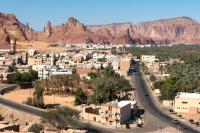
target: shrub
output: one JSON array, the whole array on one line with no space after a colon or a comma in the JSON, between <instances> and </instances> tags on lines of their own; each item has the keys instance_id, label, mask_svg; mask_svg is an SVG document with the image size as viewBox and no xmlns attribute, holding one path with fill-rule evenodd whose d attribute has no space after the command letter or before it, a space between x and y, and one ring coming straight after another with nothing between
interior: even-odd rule
<instances>
[{"instance_id":1,"label":"shrub","mask_svg":"<svg viewBox=\"0 0 200 133\"><path fill-rule=\"evenodd\" d=\"M178 117L182 118L181 117L183 116L179 114Z\"/></svg>"},{"instance_id":2,"label":"shrub","mask_svg":"<svg viewBox=\"0 0 200 133\"><path fill-rule=\"evenodd\" d=\"M78 89L75 94L75 105L85 104L87 101L87 97L82 89Z\"/></svg>"},{"instance_id":3,"label":"shrub","mask_svg":"<svg viewBox=\"0 0 200 133\"><path fill-rule=\"evenodd\" d=\"M42 115L42 118L43 122L48 123L54 127L54 128L59 129L64 129L68 126L70 126L77 123L76 119L78 118L79 112L73 109L71 109L67 107L63 107L61 108L57 108L57 110L53 110L46 112Z\"/></svg>"},{"instance_id":4,"label":"shrub","mask_svg":"<svg viewBox=\"0 0 200 133\"><path fill-rule=\"evenodd\" d=\"M45 128L40 124L38 124L36 123L32 125L28 130L30 132L39 133Z\"/></svg>"},{"instance_id":5,"label":"shrub","mask_svg":"<svg viewBox=\"0 0 200 133\"><path fill-rule=\"evenodd\" d=\"M30 97L26 99L28 100L24 102L26 103L25 104L32 106L33 105L33 101L31 97Z\"/></svg>"},{"instance_id":6,"label":"shrub","mask_svg":"<svg viewBox=\"0 0 200 133\"><path fill-rule=\"evenodd\" d=\"M189 122L192 123L195 121L193 119L189 119Z\"/></svg>"}]
</instances>

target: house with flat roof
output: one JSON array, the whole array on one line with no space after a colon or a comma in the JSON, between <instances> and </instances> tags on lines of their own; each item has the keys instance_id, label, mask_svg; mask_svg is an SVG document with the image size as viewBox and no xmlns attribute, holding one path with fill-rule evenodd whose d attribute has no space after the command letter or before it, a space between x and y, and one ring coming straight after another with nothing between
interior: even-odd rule
<instances>
[{"instance_id":1,"label":"house with flat roof","mask_svg":"<svg viewBox=\"0 0 200 133\"><path fill-rule=\"evenodd\" d=\"M112 126L119 127L124 124L125 124L130 120L131 116L131 107L136 107L131 104L134 104L135 106L136 102L135 101L125 100L123 101L114 101L104 104L103 104L99 106L88 106L83 109L82 116L83 119L96 122L103 124L109 125Z\"/></svg>"},{"instance_id":2,"label":"house with flat roof","mask_svg":"<svg viewBox=\"0 0 200 133\"><path fill-rule=\"evenodd\" d=\"M192 93L184 92L181 92L177 93L177 94L173 102L173 107L175 112L186 113L191 113L189 114L198 113L200 112L200 94L198 93Z\"/></svg>"}]
</instances>

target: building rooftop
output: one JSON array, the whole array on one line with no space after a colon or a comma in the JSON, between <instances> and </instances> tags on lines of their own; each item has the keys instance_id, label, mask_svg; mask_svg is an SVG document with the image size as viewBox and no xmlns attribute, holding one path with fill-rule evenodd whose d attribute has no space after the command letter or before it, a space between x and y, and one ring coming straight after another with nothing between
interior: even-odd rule
<instances>
[{"instance_id":1,"label":"building rooftop","mask_svg":"<svg viewBox=\"0 0 200 133\"><path fill-rule=\"evenodd\" d=\"M200 99L200 94L198 93L193 93L183 92L179 92L176 97L177 98L185 98L196 99Z\"/></svg>"},{"instance_id":2,"label":"building rooftop","mask_svg":"<svg viewBox=\"0 0 200 133\"><path fill-rule=\"evenodd\" d=\"M134 99L134 101L130 100L124 100L120 101L119 102L117 101L113 101L110 103L114 106L116 106L120 108L125 106L129 104L133 105L137 103L136 102Z\"/></svg>"}]
</instances>

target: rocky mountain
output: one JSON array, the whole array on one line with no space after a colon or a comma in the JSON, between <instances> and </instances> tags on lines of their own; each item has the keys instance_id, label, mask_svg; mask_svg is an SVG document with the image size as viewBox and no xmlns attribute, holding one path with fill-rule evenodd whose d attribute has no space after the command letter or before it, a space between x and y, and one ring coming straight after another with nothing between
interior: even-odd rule
<instances>
[{"instance_id":1,"label":"rocky mountain","mask_svg":"<svg viewBox=\"0 0 200 133\"><path fill-rule=\"evenodd\" d=\"M12 38L14 38L21 41L29 40L33 40L36 36L37 33L31 28L29 28L28 22L26 25L21 23L16 17L16 16L12 14L8 14L0 13L0 42L9 43L9 40Z\"/></svg>"},{"instance_id":2,"label":"rocky mountain","mask_svg":"<svg viewBox=\"0 0 200 133\"><path fill-rule=\"evenodd\" d=\"M20 28L21 24L17 19L15 15L7 14L0 13L0 42L7 42L9 41L11 37L13 37L17 39L24 40L26 40L26 36L21 27Z\"/></svg>"},{"instance_id":3,"label":"rocky mountain","mask_svg":"<svg viewBox=\"0 0 200 133\"><path fill-rule=\"evenodd\" d=\"M142 35L143 37L147 37L151 38L156 41L157 40L168 40L168 42L173 43L199 43L200 41L200 24L196 21L188 17L180 17L176 18L162 20L158 20L156 21L139 23L136 27L136 34Z\"/></svg>"},{"instance_id":4,"label":"rocky mountain","mask_svg":"<svg viewBox=\"0 0 200 133\"><path fill-rule=\"evenodd\" d=\"M68 18L67 22L61 24L54 27L49 20L43 30L42 32L37 32L30 28L28 24L23 24L19 22L15 15L11 14L6 14L0 13L0 42L9 42L9 38L15 38L22 41L28 40L32 40L48 42L54 42L71 43L75 44L80 43L93 43L110 44L108 43L117 44L136 44L134 43L143 44L158 44L181 43L200 43L200 24L196 21L190 18L186 17L181 17L169 19L152 21L150 22L143 22L138 24L126 23L116 23L104 25L85 25L80 22L76 19L72 17Z\"/></svg>"}]
</instances>

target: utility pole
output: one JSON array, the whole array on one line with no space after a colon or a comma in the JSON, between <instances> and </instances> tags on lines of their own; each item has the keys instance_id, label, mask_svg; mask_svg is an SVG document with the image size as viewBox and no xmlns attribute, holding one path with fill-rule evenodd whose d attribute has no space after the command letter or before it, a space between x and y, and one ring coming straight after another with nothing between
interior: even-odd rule
<instances>
[{"instance_id":1,"label":"utility pole","mask_svg":"<svg viewBox=\"0 0 200 133\"><path fill-rule=\"evenodd\" d=\"M158 109L158 133L160 133L160 114ZM160 109L159 103L158 106Z\"/></svg>"},{"instance_id":2,"label":"utility pole","mask_svg":"<svg viewBox=\"0 0 200 133\"><path fill-rule=\"evenodd\" d=\"M179 133L179 124L177 128L177 133Z\"/></svg>"}]
</instances>

